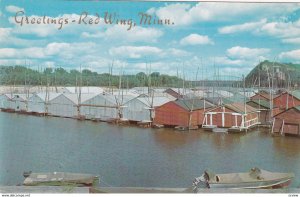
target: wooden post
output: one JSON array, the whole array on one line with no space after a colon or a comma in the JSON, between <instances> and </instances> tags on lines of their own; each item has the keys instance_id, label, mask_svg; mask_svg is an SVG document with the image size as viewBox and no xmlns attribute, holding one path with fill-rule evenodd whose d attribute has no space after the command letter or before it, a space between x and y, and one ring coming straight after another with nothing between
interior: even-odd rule
<instances>
[{"instance_id":1,"label":"wooden post","mask_svg":"<svg viewBox=\"0 0 300 197\"><path fill-rule=\"evenodd\" d=\"M275 119L276 120L274 117L273 121L271 133L273 134L274 132Z\"/></svg>"},{"instance_id":2,"label":"wooden post","mask_svg":"<svg viewBox=\"0 0 300 197\"><path fill-rule=\"evenodd\" d=\"M241 123L242 127L245 127L245 121L243 113L242 116L242 122Z\"/></svg>"},{"instance_id":3,"label":"wooden post","mask_svg":"<svg viewBox=\"0 0 300 197\"><path fill-rule=\"evenodd\" d=\"M235 115L235 125L237 128L237 115Z\"/></svg>"},{"instance_id":4,"label":"wooden post","mask_svg":"<svg viewBox=\"0 0 300 197\"><path fill-rule=\"evenodd\" d=\"M284 129L284 121L283 119L281 130L281 135L283 135Z\"/></svg>"},{"instance_id":5,"label":"wooden post","mask_svg":"<svg viewBox=\"0 0 300 197\"><path fill-rule=\"evenodd\" d=\"M225 125L225 116L223 115L225 115L223 111L222 116L222 127L226 126Z\"/></svg>"},{"instance_id":6,"label":"wooden post","mask_svg":"<svg viewBox=\"0 0 300 197\"><path fill-rule=\"evenodd\" d=\"M203 120L202 125L207 125L207 115L206 112Z\"/></svg>"}]
</instances>

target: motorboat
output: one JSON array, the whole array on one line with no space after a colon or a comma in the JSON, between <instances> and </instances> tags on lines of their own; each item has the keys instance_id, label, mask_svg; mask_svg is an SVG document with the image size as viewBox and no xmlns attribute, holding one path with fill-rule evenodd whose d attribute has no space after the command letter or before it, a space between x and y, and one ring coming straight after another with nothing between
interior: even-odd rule
<instances>
[{"instance_id":1,"label":"motorboat","mask_svg":"<svg viewBox=\"0 0 300 197\"><path fill-rule=\"evenodd\" d=\"M249 172L239 173L215 174L207 170L199 177L195 178L193 185L194 189L201 188L217 188L240 189L270 189L287 187L291 182L294 177L294 173L286 173L272 172L254 167Z\"/></svg>"},{"instance_id":2,"label":"motorboat","mask_svg":"<svg viewBox=\"0 0 300 197\"><path fill-rule=\"evenodd\" d=\"M72 185L77 187L86 186L92 186L99 183L99 178L100 177L89 174L70 173L64 172L54 172L40 173L24 172L23 176L24 175L25 179L23 183L24 186L59 186Z\"/></svg>"}]
</instances>

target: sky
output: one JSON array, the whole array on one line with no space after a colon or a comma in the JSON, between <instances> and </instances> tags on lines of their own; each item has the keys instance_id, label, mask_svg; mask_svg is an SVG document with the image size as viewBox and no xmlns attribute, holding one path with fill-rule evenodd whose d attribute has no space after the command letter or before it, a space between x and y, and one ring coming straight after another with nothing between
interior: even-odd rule
<instances>
[{"instance_id":1,"label":"sky","mask_svg":"<svg viewBox=\"0 0 300 197\"><path fill-rule=\"evenodd\" d=\"M113 65L113 74L135 74L139 72L159 72L164 74L175 75L191 80L212 78L217 75L226 78L233 78L248 74L258 63L265 60L292 63L300 63L300 3L224 3L202 2L125 2L92 1L34 0L0 0L0 65L10 66L17 65L25 65L33 69L53 68L62 67L68 70L73 69L89 69L100 73L109 72L109 68ZM140 23L142 15L152 17L151 24ZM109 23L109 15L113 19L125 20L125 24L120 24L115 20ZM49 23L53 18L57 24ZM164 24L156 24L159 19Z\"/></svg>"}]
</instances>

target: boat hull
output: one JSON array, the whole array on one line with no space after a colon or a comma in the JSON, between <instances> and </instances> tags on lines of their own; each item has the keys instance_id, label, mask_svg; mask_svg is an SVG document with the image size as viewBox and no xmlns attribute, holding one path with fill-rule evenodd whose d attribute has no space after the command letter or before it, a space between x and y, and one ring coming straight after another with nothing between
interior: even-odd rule
<instances>
[{"instance_id":1,"label":"boat hull","mask_svg":"<svg viewBox=\"0 0 300 197\"><path fill-rule=\"evenodd\" d=\"M249 172L243 173L237 173L219 174L215 174L209 171L205 171L203 175L197 178L193 182L193 186L199 186L209 188L237 189L264 189L283 188L289 186L289 185L294 177L294 173L285 173L271 172L254 167Z\"/></svg>"},{"instance_id":2,"label":"boat hull","mask_svg":"<svg viewBox=\"0 0 300 197\"><path fill-rule=\"evenodd\" d=\"M275 180L266 181L256 182L250 182L232 183L209 183L210 188L221 188L240 189L274 189L288 187L291 182L291 178L287 178L289 179Z\"/></svg>"}]
</instances>

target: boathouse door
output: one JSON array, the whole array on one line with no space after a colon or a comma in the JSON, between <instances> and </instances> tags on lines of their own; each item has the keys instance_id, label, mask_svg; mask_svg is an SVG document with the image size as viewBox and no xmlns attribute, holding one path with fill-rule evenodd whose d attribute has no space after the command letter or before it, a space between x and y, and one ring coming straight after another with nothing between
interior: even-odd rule
<instances>
[{"instance_id":1,"label":"boathouse door","mask_svg":"<svg viewBox=\"0 0 300 197\"><path fill-rule=\"evenodd\" d=\"M297 124L285 123L283 129L283 133L286 134L299 135L299 124Z\"/></svg>"}]
</instances>

